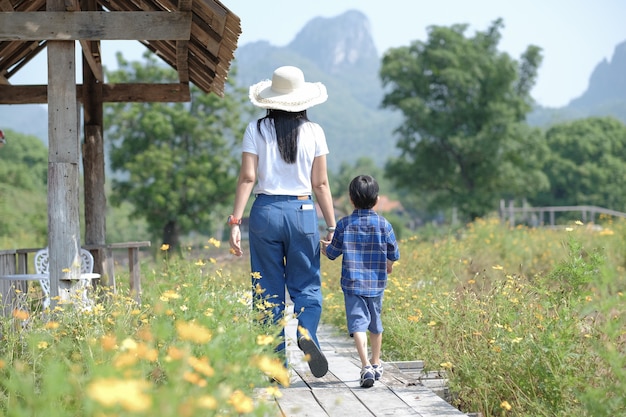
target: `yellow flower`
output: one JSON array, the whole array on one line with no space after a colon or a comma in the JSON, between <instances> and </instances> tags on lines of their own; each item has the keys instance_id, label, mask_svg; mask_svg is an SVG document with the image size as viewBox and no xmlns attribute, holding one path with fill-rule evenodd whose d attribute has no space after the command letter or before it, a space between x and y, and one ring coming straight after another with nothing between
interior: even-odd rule
<instances>
[{"instance_id":1,"label":"yellow flower","mask_svg":"<svg viewBox=\"0 0 626 417\"><path fill-rule=\"evenodd\" d=\"M204 266L205 264L201 259L196 262L195 263L196 266Z\"/></svg>"},{"instance_id":2,"label":"yellow flower","mask_svg":"<svg viewBox=\"0 0 626 417\"><path fill-rule=\"evenodd\" d=\"M54 321L50 321L45 324L44 328L49 330L53 330L57 329L60 325L58 322Z\"/></svg>"},{"instance_id":3,"label":"yellow flower","mask_svg":"<svg viewBox=\"0 0 626 417\"><path fill-rule=\"evenodd\" d=\"M274 337L270 335L257 335L257 339L256 340L257 344L262 346L271 344L274 340Z\"/></svg>"},{"instance_id":4,"label":"yellow flower","mask_svg":"<svg viewBox=\"0 0 626 417\"><path fill-rule=\"evenodd\" d=\"M445 369L451 369L453 368L453 364L451 362L447 361L440 364L441 367Z\"/></svg>"},{"instance_id":5,"label":"yellow flower","mask_svg":"<svg viewBox=\"0 0 626 417\"><path fill-rule=\"evenodd\" d=\"M271 358L267 356L255 356L251 358L251 363L257 367L263 372L267 375L273 378L281 384L282 386L287 387L290 385L290 381L289 372L285 367L283 362L277 358Z\"/></svg>"},{"instance_id":6,"label":"yellow flower","mask_svg":"<svg viewBox=\"0 0 626 417\"><path fill-rule=\"evenodd\" d=\"M162 244L160 248L161 251L168 251L170 247L170 245L168 244Z\"/></svg>"},{"instance_id":7,"label":"yellow flower","mask_svg":"<svg viewBox=\"0 0 626 417\"><path fill-rule=\"evenodd\" d=\"M187 311L188 309L189 308L185 305L182 305L178 308L182 311Z\"/></svg>"},{"instance_id":8,"label":"yellow flower","mask_svg":"<svg viewBox=\"0 0 626 417\"><path fill-rule=\"evenodd\" d=\"M29 318L29 314L28 312L23 310L22 310L17 309L13 310L13 316L15 319L22 320L26 320Z\"/></svg>"},{"instance_id":9,"label":"yellow flower","mask_svg":"<svg viewBox=\"0 0 626 417\"><path fill-rule=\"evenodd\" d=\"M266 392L267 394L277 398L281 398L283 394L277 386L271 386L266 388Z\"/></svg>"},{"instance_id":10,"label":"yellow flower","mask_svg":"<svg viewBox=\"0 0 626 417\"><path fill-rule=\"evenodd\" d=\"M512 407L505 399L500 405L500 407L508 411L509 411L513 408Z\"/></svg>"},{"instance_id":11,"label":"yellow flower","mask_svg":"<svg viewBox=\"0 0 626 417\"><path fill-rule=\"evenodd\" d=\"M207 385L207 384L206 380L202 378L199 374L193 372L185 371L183 375L183 379L186 381L198 386L203 387Z\"/></svg>"},{"instance_id":12,"label":"yellow flower","mask_svg":"<svg viewBox=\"0 0 626 417\"><path fill-rule=\"evenodd\" d=\"M580 225L579 226L584 224L582 221L578 220L576 220L575 223L576 225Z\"/></svg>"},{"instance_id":13,"label":"yellow flower","mask_svg":"<svg viewBox=\"0 0 626 417\"><path fill-rule=\"evenodd\" d=\"M101 378L95 380L88 385L87 390L88 396L103 406L110 407L117 405L122 406L125 410L135 412L145 412L152 406L152 399L144 392L150 388L150 384L144 380L140 380L108 378Z\"/></svg>"},{"instance_id":14,"label":"yellow flower","mask_svg":"<svg viewBox=\"0 0 626 417\"><path fill-rule=\"evenodd\" d=\"M216 399L212 396L208 395L205 395L198 397L196 401L197 406L200 408L211 410L215 410L217 407L218 403Z\"/></svg>"},{"instance_id":15,"label":"yellow flower","mask_svg":"<svg viewBox=\"0 0 626 417\"><path fill-rule=\"evenodd\" d=\"M212 237L208 240L208 243L212 245L217 248L219 248L221 245L221 241L218 240Z\"/></svg>"},{"instance_id":16,"label":"yellow flower","mask_svg":"<svg viewBox=\"0 0 626 417\"><path fill-rule=\"evenodd\" d=\"M166 360L169 361L182 359L184 355L184 351L174 346L170 346L167 352Z\"/></svg>"},{"instance_id":17,"label":"yellow flower","mask_svg":"<svg viewBox=\"0 0 626 417\"><path fill-rule=\"evenodd\" d=\"M109 351L117 349L117 341L115 335L104 335L100 340L101 347L102 347L104 351Z\"/></svg>"},{"instance_id":18,"label":"yellow flower","mask_svg":"<svg viewBox=\"0 0 626 417\"><path fill-rule=\"evenodd\" d=\"M256 271L258 272L251 272L251 277L254 279L261 279L261 276L260 272Z\"/></svg>"},{"instance_id":19,"label":"yellow flower","mask_svg":"<svg viewBox=\"0 0 626 417\"><path fill-rule=\"evenodd\" d=\"M202 358L198 358L191 356L188 360L189 365L193 367L195 371L196 371L208 377L214 376L214 370L208 362L208 358L204 357Z\"/></svg>"},{"instance_id":20,"label":"yellow flower","mask_svg":"<svg viewBox=\"0 0 626 417\"><path fill-rule=\"evenodd\" d=\"M126 351L126 350L130 350L133 351L137 349L137 342L130 338L127 338L122 341L121 350Z\"/></svg>"},{"instance_id":21,"label":"yellow flower","mask_svg":"<svg viewBox=\"0 0 626 417\"><path fill-rule=\"evenodd\" d=\"M179 336L181 340L185 340L194 342L198 344L208 343L212 339L212 334L210 330L200 325L193 322L184 322L180 321L176 323L176 329Z\"/></svg>"},{"instance_id":22,"label":"yellow flower","mask_svg":"<svg viewBox=\"0 0 626 417\"><path fill-rule=\"evenodd\" d=\"M215 264L217 263L217 260L211 257L210 256L209 261L210 263Z\"/></svg>"},{"instance_id":23,"label":"yellow flower","mask_svg":"<svg viewBox=\"0 0 626 417\"><path fill-rule=\"evenodd\" d=\"M232 405L238 413L249 413L253 411L254 407L253 400L247 396L240 390L236 390L229 398L228 403Z\"/></svg>"},{"instance_id":24,"label":"yellow flower","mask_svg":"<svg viewBox=\"0 0 626 417\"><path fill-rule=\"evenodd\" d=\"M503 267L500 265L495 265L491 267L493 268L491 269L498 270L503 270Z\"/></svg>"},{"instance_id":25,"label":"yellow flower","mask_svg":"<svg viewBox=\"0 0 626 417\"><path fill-rule=\"evenodd\" d=\"M43 350L47 349L48 347L48 343L44 341L39 341L37 345L38 349Z\"/></svg>"},{"instance_id":26,"label":"yellow flower","mask_svg":"<svg viewBox=\"0 0 626 417\"><path fill-rule=\"evenodd\" d=\"M428 326L435 326L438 324L434 321L430 321L428 324Z\"/></svg>"},{"instance_id":27,"label":"yellow flower","mask_svg":"<svg viewBox=\"0 0 626 417\"><path fill-rule=\"evenodd\" d=\"M170 299L178 299L182 296L176 292L172 290L167 290L161 295L160 299L163 301L167 301Z\"/></svg>"}]
</instances>

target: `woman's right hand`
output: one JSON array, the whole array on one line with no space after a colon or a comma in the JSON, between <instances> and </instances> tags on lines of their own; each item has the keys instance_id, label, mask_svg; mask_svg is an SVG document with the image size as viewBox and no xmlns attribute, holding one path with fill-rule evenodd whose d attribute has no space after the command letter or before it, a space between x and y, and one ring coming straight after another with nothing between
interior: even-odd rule
<instances>
[{"instance_id":1,"label":"woman's right hand","mask_svg":"<svg viewBox=\"0 0 626 417\"><path fill-rule=\"evenodd\" d=\"M231 248L230 252L236 256L242 256L243 252L241 248L241 231L239 225L232 225L231 227L229 244Z\"/></svg>"}]
</instances>

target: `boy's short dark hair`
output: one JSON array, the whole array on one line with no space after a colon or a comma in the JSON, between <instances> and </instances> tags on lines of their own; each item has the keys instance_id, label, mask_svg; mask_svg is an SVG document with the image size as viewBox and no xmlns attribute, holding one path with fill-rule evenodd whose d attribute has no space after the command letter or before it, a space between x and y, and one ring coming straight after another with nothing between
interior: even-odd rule
<instances>
[{"instance_id":1,"label":"boy's short dark hair","mask_svg":"<svg viewBox=\"0 0 626 417\"><path fill-rule=\"evenodd\" d=\"M379 186L376 180L371 175L359 175L352 180L349 186L349 195L356 209L370 209L374 207L378 200Z\"/></svg>"}]
</instances>

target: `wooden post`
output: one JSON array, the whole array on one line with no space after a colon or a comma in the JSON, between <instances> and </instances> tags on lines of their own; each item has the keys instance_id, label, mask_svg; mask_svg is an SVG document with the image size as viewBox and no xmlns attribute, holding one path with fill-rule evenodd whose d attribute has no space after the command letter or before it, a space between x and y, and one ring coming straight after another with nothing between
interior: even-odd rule
<instances>
[{"instance_id":1,"label":"wooden post","mask_svg":"<svg viewBox=\"0 0 626 417\"><path fill-rule=\"evenodd\" d=\"M139 303L141 299L141 290L140 269L138 253L138 247L129 247L128 250L129 263L130 281L130 292L132 297Z\"/></svg>"},{"instance_id":2,"label":"wooden post","mask_svg":"<svg viewBox=\"0 0 626 417\"><path fill-rule=\"evenodd\" d=\"M105 168L103 134L103 107L102 76L102 70L99 41L80 41L83 48L83 82L82 97L84 120L84 137L83 158L84 192L85 240L86 245L106 245L106 206L105 183ZM108 283L105 249L97 249L90 252L94 257L94 272L101 274L101 282ZM95 0L81 0L81 11L97 11L99 8Z\"/></svg>"},{"instance_id":3,"label":"wooden post","mask_svg":"<svg viewBox=\"0 0 626 417\"><path fill-rule=\"evenodd\" d=\"M64 275L64 269L70 268L75 254L75 248L80 246L79 197L79 151L76 84L75 53L75 41L48 41L47 47L48 61L48 116L49 144L48 193L48 244L50 255L50 287L53 307L60 291L59 286L69 286L69 282L60 280ZM47 0L46 11L65 11L65 0Z\"/></svg>"}]
</instances>

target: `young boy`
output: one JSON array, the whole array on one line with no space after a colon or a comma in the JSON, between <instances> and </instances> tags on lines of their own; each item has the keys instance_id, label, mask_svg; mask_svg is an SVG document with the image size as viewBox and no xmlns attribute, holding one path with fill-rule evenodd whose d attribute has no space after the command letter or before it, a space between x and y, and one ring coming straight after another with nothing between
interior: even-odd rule
<instances>
[{"instance_id":1,"label":"young boy","mask_svg":"<svg viewBox=\"0 0 626 417\"><path fill-rule=\"evenodd\" d=\"M355 209L351 214L341 219L337 223L332 241L321 241L321 251L331 260L336 259L339 255L343 255L342 261L341 284L344 295L348 330L355 343L362 365L360 376L360 386L366 388L372 387L375 381L380 379L383 369L380 359L383 327L381 318L382 302L388 274L392 272L393 263L399 259L399 250L392 226L386 219L372 210L378 200L379 185L370 175L359 175L351 181L349 188L350 199ZM368 329L371 348L371 359L367 355L367 340L366 333Z\"/></svg>"}]
</instances>

